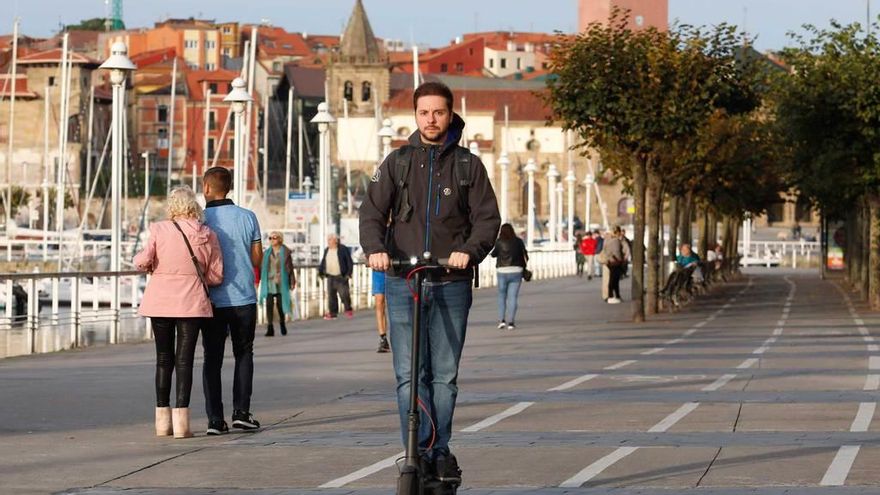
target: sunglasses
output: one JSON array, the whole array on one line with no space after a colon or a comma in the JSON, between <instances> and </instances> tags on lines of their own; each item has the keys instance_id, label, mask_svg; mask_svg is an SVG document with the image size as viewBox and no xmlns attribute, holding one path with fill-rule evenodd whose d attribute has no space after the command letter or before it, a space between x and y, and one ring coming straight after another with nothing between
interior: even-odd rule
<instances>
[{"instance_id":1,"label":"sunglasses","mask_svg":"<svg viewBox=\"0 0 880 495\"><path fill-rule=\"evenodd\" d=\"M282 239L279 236L269 236L269 239L271 240Z\"/></svg>"}]
</instances>

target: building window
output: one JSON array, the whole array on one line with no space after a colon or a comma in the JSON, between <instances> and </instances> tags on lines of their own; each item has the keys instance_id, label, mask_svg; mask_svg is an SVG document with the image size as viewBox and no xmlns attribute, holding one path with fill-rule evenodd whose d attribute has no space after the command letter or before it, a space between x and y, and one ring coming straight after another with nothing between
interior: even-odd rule
<instances>
[{"instance_id":1,"label":"building window","mask_svg":"<svg viewBox=\"0 0 880 495\"><path fill-rule=\"evenodd\" d=\"M234 160L235 141L234 138L229 138L227 142L227 154L229 159Z\"/></svg>"},{"instance_id":2,"label":"building window","mask_svg":"<svg viewBox=\"0 0 880 495\"><path fill-rule=\"evenodd\" d=\"M208 87L211 92L211 93L216 95L218 92L218 87L217 83L210 83L209 82Z\"/></svg>"},{"instance_id":3,"label":"building window","mask_svg":"<svg viewBox=\"0 0 880 495\"><path fill-rule=\"evenodd\" d=\"M448 64L444 63L442 63L440 67L440 72L446 73L447 71L448 73Z\"/></svg>"},{"instance_id":4,"label":"building window","mask_svg":"<svg viewBox=\"0 0 880 495\"><path fill-rule=\"evenodd\" d=\"M205 47L207 49L214 49L216 46L216 42L212 40L208 40L207 42L206 40Z\"/></svg>"},{"instance_id":5,"label":"building window","mask_svg":"<svg viewBox=\"0 0 880 495\"><path fill-rule=\"evenodd\" d=\"M216 130L216 123L217 125L216 118L216 111L211 110L213 111L209 111L208 116L208 126L210 131Z\"/></svg>"},{"instance_id":6,"label":"building window","mask_svg":"<svg viewBox=\"0 0 880 495\"><path fill-rule=\"evenodd\" d=\"M522 70L522 60L518 56L516 66L517 66L517 70Z\"/></svg>"},{"instance_id":7,"label":"building window","mask_svg":"<svg viewBox=\"0 0 880 495\"><path fill-rule=\"evenodd\" d=\"M469 51L469 56L473 56L474 55L474 51L473 48L469 48L468 53Z\"/></svg>"},{"instance_id":8,"label":"building window","mask_svg":"<svg viewBox=\"0 0 880 495\"><path fill-rule=\"evenodd\" d=\"M366 81L362 83L362 101L367 102L365 101L370 101L371 97L372 89L371 83Z\"/></svg>"},{"instance_id":9,"label":"building window","mask_svg":"<svg viewBox=\"0 0 880 495\"><path fill-rule=\"evenodd\" d=\"M48 79L48 86L53 87L55 86L55 77L53 76L49 76Z\"/></svg>"},{"instance_id":10,"label":"building window","mask_svg":"<svg viewBox=\"0 0 880 495\"><path fill-rule=\"evenodd\" d=\"M168 130L165 128L160 128L157 132L157 148L164 149L168 147Z\"/></svg>"},{"instance_id":11,"label":"building window","mask_svg":"<svg viewBox=\"0 0 880 495\"><path fill-rule=\"evenodd\" d=\"M346 81L344 84L344 99L348 101L352 101L353 99L353 83L350 81Z\"/></svg>"},{"instance_id":12,"label":"building window","mask_svg":"<svg viewBox=\"0 0 880 495\"><path fill-rule=\"evenodd\" d=\"M213 138L208 138L207 143L207 155L209 159L213 158L215 154L215 139Z\"/></svg>"},{"instance_id":13,"label":"building window","mask_svg":"<svg viewBox=\"0 0 880 495\"><path fill-rule=\"evenodd\" d=\"M494 68L494 59L489 59L489 67L490 69Z\"/></svg>"},{"instance_id":14,"label":"building window","mask_svg":"<svg viewBox=\"0 0 880 495\"><path fill-rule=\"evenodd\" d=\"M282 70L282 66L281 62L276 62L278 61L274 62L273 63L273 71L275 72L279 72Z\"/></svg>"},{"instance_id":15,"label":"building window","mask_svg":"<svg viewBox=\"0 0 880 495\"><path fill-rule=\"evenodd\" d=\"M230 26L224 26L222 30L223 32L223 34L231 34L232 31Z\"/></svg>"},{"instance_id":16,"label":"building window","mask_svg":"<svg viewBox=\"0 0 880 495\"><path fill-rule=\"evenodd\" d=\"M212 71L216 70L216 68L215 64L211 63L206 63L206 69L210 71Z\"/></svg>"},{"instance_id":17,"label":"building window","mask_svg":"<svg viewBox=\"0 0 880 495\"><path fill-rule=\"evenodd\" d=\"M222 54L227 57L231 56L231 50L228 48L223 48L222 50Z\"/></svg>"},{"instance_id":18,"label":"building window","mask_svg":"<svg viewBox=\"0 0 880 495\"><path fill-rule=\"evenodd\" d=\"M161 123L168 123L168 107L165 105L159 105L157 111L157 121Z\"/></svg>"},{"instance_id":19,"label":"building window","mask_svg":"<svg viewBox=\"0 0 880 495\"><path fill-rule=\"evenodd\" d=\"M457 63L456 64L456 72L458 72L460 73L464 71L464 68L463 63L459 63L461 62Z\"/></svg>"},{"instance_id":20,"label":"building window","mask_svg":"<svg viewBox=\"0 0 880 495\"><path fill-rule=\"evenodd\" d=\"M502 69L506 69L507 67L507 62L506 58L501 58L500 61L500 68Z\"/></svg>"}]
</instances>

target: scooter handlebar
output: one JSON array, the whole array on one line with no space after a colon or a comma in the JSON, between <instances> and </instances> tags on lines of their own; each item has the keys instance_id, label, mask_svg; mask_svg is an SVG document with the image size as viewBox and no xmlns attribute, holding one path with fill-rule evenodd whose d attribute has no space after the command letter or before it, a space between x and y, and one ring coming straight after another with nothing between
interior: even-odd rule
<instances>
[{"instance_id":1,"label":"scooter handlebar","mask_svg":"<svg viewBox=\"0 0 880 495\"><path fill-rule=\"evenodd\" d=\"M392 266L397 267L403 267L416 268L420 267L435 268L449 268L449 258L440 258L436 260L424 260L414 257L409 259L400 259L391 261Z\"/></svg>"}]
</instances>

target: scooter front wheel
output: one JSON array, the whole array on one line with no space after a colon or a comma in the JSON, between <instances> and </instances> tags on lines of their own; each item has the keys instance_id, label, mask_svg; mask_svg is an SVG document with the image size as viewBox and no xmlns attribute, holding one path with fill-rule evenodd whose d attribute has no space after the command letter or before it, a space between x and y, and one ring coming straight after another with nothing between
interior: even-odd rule
<instances>
[{"instance_id":1,"label":"scooter front wheel","mask_svg":"<svg viewBox=\"0 0 880 495\"><path fill-rule=\"evenodd\" d=\"M430 480L425 483L423 495L456 495L457 489L459 485L450 483L442 482L438 480Z\"/></svg>"},{"instance_id":2,"label":"scooter front wheel","mask_svg":"<svg viewBox=\"0 0 880 495\"><path fill-rule=\"evenodd\" d=\"M397 495L422 495L421 484L420 478L417 472L413 470L414 471L401 473L398 479Z\"/></svg>"}]
</instances>

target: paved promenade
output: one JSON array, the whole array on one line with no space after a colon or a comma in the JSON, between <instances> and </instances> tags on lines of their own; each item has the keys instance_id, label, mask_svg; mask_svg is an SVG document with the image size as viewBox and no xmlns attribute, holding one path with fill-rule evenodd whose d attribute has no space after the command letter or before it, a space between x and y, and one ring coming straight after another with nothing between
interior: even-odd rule
<instances>
[{"instance_id":1,"label":"paved promenade","mask_svg":"<svg viewBox=\"0 0 880 495\"><path fill-rule=\"evenodd\" d=\"M678 314L664 314L638 327L628 322L628 305L602 305L597 281L571 278L525 284L515 332L495 330L495 289L477 291L463 361L453 446L464 471L463 494L764 494L880 494L880 422L873 422L880 379L880 320L831 283L820 281L813 272L760 270L712 291ZM254 412L266 427L260 432L206 438L201 383L193 387L195 439L181 440L153 437L153 348L148 343L0 360L0 494L77 493L94 495L287 494L393 494L397 472L393 462L402 454L389 355L377 354L371 314L363 313L353 320L317 321L294 325L288 337L257 338ZM224 376L229 405L232 361L230 349Z\"/></svg>"}]
</instances>

